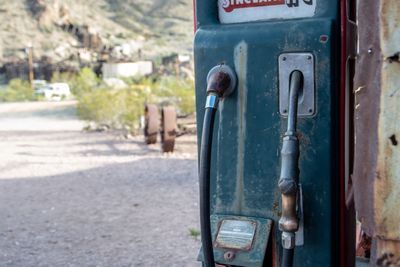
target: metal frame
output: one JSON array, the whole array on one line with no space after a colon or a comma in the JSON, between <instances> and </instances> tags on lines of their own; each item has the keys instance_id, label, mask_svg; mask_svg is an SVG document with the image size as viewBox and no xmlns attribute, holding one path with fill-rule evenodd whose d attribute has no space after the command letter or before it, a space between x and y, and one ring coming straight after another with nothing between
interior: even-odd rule
<instances>
[{"instance_id":1,"label":"metal frame","mask_svg":"<svg viewBox=\"0 0 400 267\"><path fill-rule=\"evenodd\" d=\"M284 53L279 56L279 111L282 116L288 116L289 92L289 86L290 76L293 71L297 70L301 71L304 77L304 81L303 92L300 91L298 105L298 117L310 117L316 114L316 110L315 103L316 99L314 73L314 56L310 53Z\"/></svg>"}]
</instances>

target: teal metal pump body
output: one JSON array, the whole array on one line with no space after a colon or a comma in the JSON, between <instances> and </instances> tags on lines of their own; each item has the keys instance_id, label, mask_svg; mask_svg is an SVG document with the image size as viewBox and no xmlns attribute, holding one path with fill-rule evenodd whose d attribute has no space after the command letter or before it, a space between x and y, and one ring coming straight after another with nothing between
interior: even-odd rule
<instances>
[{"instance_id":1,"label":"teal metal pump body","mask_svg":"<svg viewBox=\"0 0 400 267\"><path fill-rule=\"evenodd\" d=\"M278 183L280 172L282 137L286 130L287 118L280 108L280 76L279 64L283 54L300 53L311 55L313 68L312 82L315 88L313 105L308 111L308 116L298 118L298 136L300 143L299 169L302 192L304 235L304 245L296 247L293 266L339 266L339 156L338 147L340 30L339 25L339 1L315 0L315 13L307 18L270 19L232 23L221 23L216 0L198 0L196 4L196 31L194 44L198 133L201 137L208 73L215 65L226 64L236 71L238 86L232 95L220 101L216 116L211 160L211 223L215 262L222 264L240 266L279 266L282 251L281 234L278 228L278 222L281 215L281 198ZM249 221L257 227L242 226L247 235L253 234L253 240L229 240L229 236L216 237L224 226L235 232L235 226L241 228L240 221ZM233 229L226 225L233 222ZM226 0L232 4L241 2ZM311 1L299 0L300 4Z\"/></svg>"}]
</instances>

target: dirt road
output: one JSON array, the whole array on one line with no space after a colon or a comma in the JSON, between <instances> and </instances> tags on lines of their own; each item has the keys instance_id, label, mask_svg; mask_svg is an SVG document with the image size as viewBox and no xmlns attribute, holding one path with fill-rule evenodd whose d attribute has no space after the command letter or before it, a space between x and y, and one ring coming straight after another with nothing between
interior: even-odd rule
<instances>
[{"instance_id":1,"label":"dirt road","mask_svg":"<svg viewBox=\"0 0 400 267\"><path fill-rule=\"evenodd\" d=\"M196 259L200 242L189 235L189 229L198 229L198 191L195 140L192 136L178 138L177 153L162 156L158 146L146 147L142 141L142 137L127 139L116 133L82 132L84 123L75 118L74 102L58 103L34 103L0 104L0 266L111 266L182 267L199 266Z\"/></svg>"}]
</instances>

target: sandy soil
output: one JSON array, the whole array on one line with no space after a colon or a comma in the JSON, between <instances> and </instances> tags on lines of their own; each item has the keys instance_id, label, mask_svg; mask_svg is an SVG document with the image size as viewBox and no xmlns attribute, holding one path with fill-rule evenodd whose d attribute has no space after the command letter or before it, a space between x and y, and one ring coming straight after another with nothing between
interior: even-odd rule
<instances>
[{"instance_id":1,"label":"sandy soil","mask_svg":"<svg viewBox=\"0 0 400 267\"><path fill-rule=\"evenodd\" d=\"M82 132L83 123L75 117L75 102L51 103L40 103L0 104L0 266L129 266L184 267L199 266L196 259L200 242L189 235L189 229L198 229L198 191L195 136L183 136L178 139L176 154L161 154L158 145L148 147L143 144L142 137L126 138L117 133Z\"/></svg>"}]
</instances>

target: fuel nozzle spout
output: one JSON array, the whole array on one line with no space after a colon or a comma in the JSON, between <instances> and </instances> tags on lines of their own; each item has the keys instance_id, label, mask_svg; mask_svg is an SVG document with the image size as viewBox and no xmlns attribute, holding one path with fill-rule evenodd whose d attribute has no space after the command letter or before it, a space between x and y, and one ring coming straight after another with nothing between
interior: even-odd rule
<instances>
[{"instance_id":1,"label":"fuel nozzle spout","mask_svg":"<svg viewBox=\"0 0 400 267\"><path fill-rule=\"evenodd\" d=\"M210 174L213 130L215 115L218 105L220 99L227 96L232 93L236 86L237 80L235 73L228 65L219 65L211 69L207 77L207 97L202 132L199 160L199 174L200 196L200 215L201 237L203 251L204 267L213 267L215 266L213 250L210 215Z\"/></svg>"},{"instance_id":2,"label":"fuel nozzle spout","mask_svg":"<svg viewBox=\"0 0 400 267\"><path fill-rule=\"evenodd\" d=\"M278 185L281 192L282 204L282 214L279 223L279 228L282 232L282 242L283 250L282 267L293 266L293 256L295 244L295 233L299 227L299 220L297 212L298 202L299 166L299 157L300 153L299 148L299 141L296 133L297 129L297 111L299 94L303 87L303 75L300 71L294 70L290 76L290 90L288 116L288 126L283 138L283 143L281 153L281 171Z\"/></svg>"}]
</instances>

